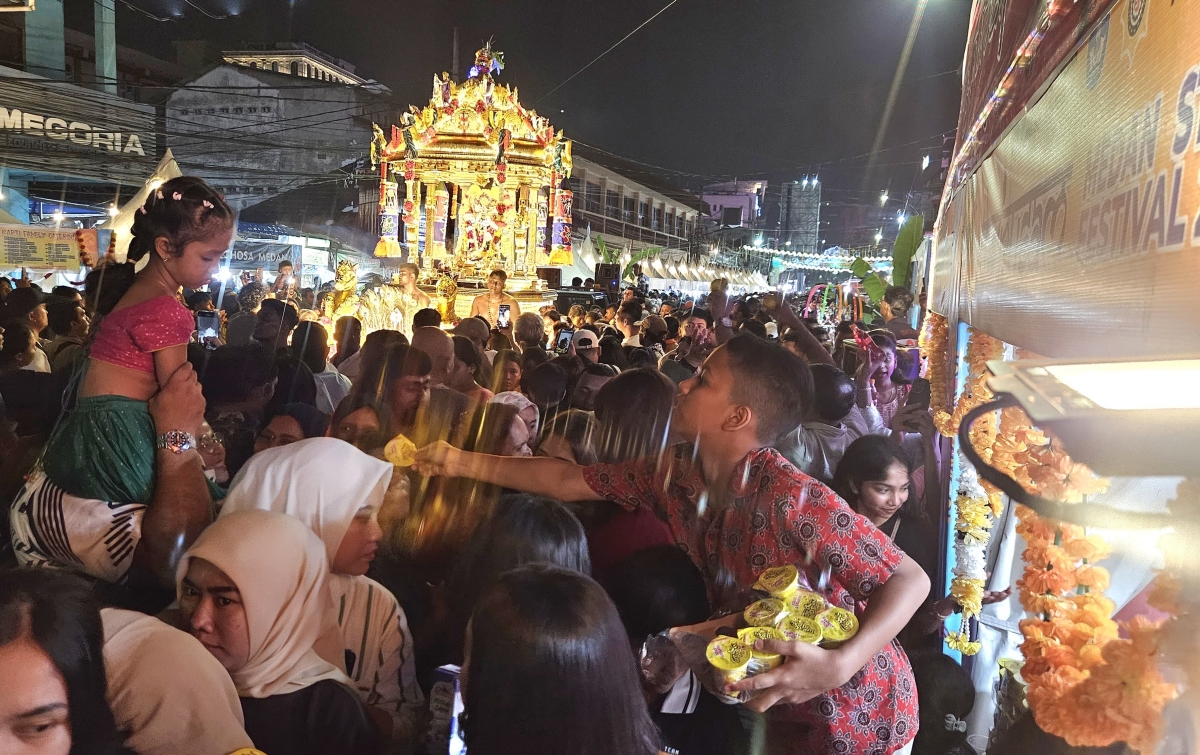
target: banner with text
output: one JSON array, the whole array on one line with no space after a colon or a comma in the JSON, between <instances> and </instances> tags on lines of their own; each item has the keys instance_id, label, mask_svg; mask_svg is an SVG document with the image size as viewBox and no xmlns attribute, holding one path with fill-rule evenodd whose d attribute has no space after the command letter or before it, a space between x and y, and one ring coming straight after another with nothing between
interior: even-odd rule
<instances>
[{"instance_id":1,"label":"banner with text","mask_svg":"<svg viewBox=\"0 0 1200 755\"><path fill-rule=\"evenodd\" d=\"M21 225L0 225L0 269L13 270L21 268L79 271L81 264L81 254L88 263L98 259L98 230L59 229Z\"/></svg>"},{"instance_id":2,"label":"banner with text","mask_svg":"<svg viewBox=\"0 0 1200 755\"><path fill-rule=\"evenodd\" d=\"M1169 0L1119 0L1036 104L1020 119L945 208L940 220L929 304L938 312L954 314L999 338L1053 357L1084 356L1108 357L1200 352L1200 96L1200 49L1192 42L1200 32L1200 5Z\"/></svg>"}]
</instances>

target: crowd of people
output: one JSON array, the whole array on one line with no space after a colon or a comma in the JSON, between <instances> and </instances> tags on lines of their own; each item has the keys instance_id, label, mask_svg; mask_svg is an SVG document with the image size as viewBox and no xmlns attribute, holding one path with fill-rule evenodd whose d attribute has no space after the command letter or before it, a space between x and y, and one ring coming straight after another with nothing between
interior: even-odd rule
<instances>
[{"instance_id":1,"label":"crowd of people","mask_svg":"<svg viewBox=\"0 0 1200 755\"><path fill-rule=\"evenodd\" d=\"M416 312L410 328L364 333L355 317L320 322L321 291L299 288L289 267L271 283L248 276L236 292L214 276L234 231L233 213L218 194L196 178L164 183L137 215L127 262L98 266L82 287L44 293L28 278L0 283L0 495L12 503L6 525L8 570L0 574L0 674L15 681L0 691L0 740L32 753L230 753L250 746L272 755L299 753L447 752L437 687L456 673L462 738L472 755L499 753L948 753L965 746L963 699L937 690L962 687L965 671L939 654L942 626L953 610L938 575L942 459L927 404L912 387L918 371L909 291L889 288L881 329L861 324L874 347L859 349L845 331L827 332L781 295L730 297L720 283L698 298L630 286L606 309L520 311L498 270L466 319L449 324L431 307ZM700 669L647 672L647 642L674 628L732 625L764 569L791 563L830 601L859 615L860 631L837 649L767 641L786 661L773 670L715 690ZM197 338L195 313L218 312L220 336Z\"/></svg>"}]
</instances>

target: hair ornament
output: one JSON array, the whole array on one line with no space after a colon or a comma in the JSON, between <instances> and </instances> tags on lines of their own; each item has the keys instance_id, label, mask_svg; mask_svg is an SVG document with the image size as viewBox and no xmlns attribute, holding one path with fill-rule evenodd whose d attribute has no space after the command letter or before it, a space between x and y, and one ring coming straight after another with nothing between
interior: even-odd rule
<instances>
[{"instance_id":1,"label":"hair ornament","mask_svg":"<svg viewBox=\"0 0 1200 755\"><path fill-rule=\"evenodd\" d=\"M147 210L145 206L144 205L139 208L138 213L139 211L142 215L147 214Z\"/></svg>"},{"instance_id":2,"label":"hair ornament","mask_svg":"<svg viewBox=\"0 0 1200 755\"><path fill-rule=\"evenodd\" d=\"M205 208L210 209L215 209L215 207L209 200L205 199L202 203Z\"/></svg>"},{"instance_id":3,"label":"hair ornament","mask_svg":"<svg viewBox=\"0 0 1200 755\"><path fill-rule=\"evenodd\" d=\"M164 196L161 190L161 189L156 191L156 198L159 200L163 200Z\"/></svg>"},{"instance_id":4,"label":"hair ornament","mask_svg":"<svg viewBox=\"0 0 1200 755\"><path fill-rule=\"evenodd\" d=\"M948 731L956 731L965 733L967 730L967 724L966 720L957 718L954 714L946 714L944 721L945 729Z\"/></svg>"},{"instance_id":5,"label":"hair ornament","mask_svg":"<svg viewBox=\"0 0 1200 755\"><path fill-rule=\"evenodd\" d=\"M179 192L174 192L172 196L172 199L176 201L181 201L183 197L181 193Z\"/></svg>"}]
</instances>

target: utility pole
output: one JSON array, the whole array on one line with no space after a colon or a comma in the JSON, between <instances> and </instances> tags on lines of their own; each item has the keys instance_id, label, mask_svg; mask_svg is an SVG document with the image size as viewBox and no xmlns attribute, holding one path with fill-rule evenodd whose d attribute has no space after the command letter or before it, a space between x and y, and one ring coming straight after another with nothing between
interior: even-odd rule
<instances>
[{"instance_id":1,"label":"utility pole","mask_svg":"<svg viewBox=\"0 0 1200 755\"><path fill-rule=\"evenodd\" d=\"M456 83L460 83L460 59L459 36L459 27L455 26L453 30L453 39L452 52L453 58L452 62L451 75L452 80Z\"/></svg>"}]
</instances>

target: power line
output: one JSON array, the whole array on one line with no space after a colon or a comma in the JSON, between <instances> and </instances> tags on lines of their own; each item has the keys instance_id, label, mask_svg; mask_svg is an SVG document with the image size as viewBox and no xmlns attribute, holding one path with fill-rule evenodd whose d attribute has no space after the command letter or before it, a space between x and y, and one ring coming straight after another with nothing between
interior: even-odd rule
<instances>
[{"instance_id":1,"label":"power line","mask_svg":"<svg viewBox=\"0 0 1200 755\"><path fill-rule=\"evenodd\" d=\"M534 102L531 107L536 105L540 102L548 97L594 64L618 46L631 37L676 3L679 0L671 0L668 4L661 9L626 35L620 40L584 66L558 85Z\"/></svg>"}]
</instances>

